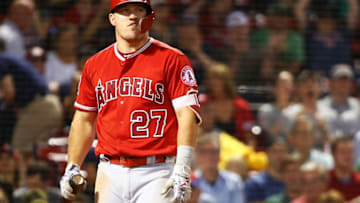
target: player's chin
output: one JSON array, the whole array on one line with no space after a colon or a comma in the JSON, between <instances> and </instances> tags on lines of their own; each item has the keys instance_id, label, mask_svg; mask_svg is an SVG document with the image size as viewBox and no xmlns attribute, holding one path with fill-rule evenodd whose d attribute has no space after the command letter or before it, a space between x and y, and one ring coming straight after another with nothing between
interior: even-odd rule
<instances>
[{"instance_id":1,"label":"player's chin","mask_svg":"<svg viewBox=\"0 0 360 203\"><path fill-rule=\"evenodd\" d=\"M140 30L131 30L127 32L126 33L124 37L125 38L128 40L134 40L138 38L139 38L140 32Z\"/></svg>"}]
</instances>

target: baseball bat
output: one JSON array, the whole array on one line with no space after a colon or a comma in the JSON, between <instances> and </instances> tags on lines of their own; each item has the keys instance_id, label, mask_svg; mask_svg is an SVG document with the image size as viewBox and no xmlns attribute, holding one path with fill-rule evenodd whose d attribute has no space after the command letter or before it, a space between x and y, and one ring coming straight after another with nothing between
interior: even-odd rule
<instances>
[{"instance_id":1,"label":"baseball bat","mask_svg":"<svg viewBox=\"0 0 360 203\"><path fill-rule=\"evenodd\" d=\"M73 194L77 195L79 193L85 190L86 188L86 180L80 175L76 175L72 177L70 181L70 184L73 189ZM73 201L74 200L70 200L63 198L63 202L61 203L72 203Z\"/></svg>"}]
</instances>

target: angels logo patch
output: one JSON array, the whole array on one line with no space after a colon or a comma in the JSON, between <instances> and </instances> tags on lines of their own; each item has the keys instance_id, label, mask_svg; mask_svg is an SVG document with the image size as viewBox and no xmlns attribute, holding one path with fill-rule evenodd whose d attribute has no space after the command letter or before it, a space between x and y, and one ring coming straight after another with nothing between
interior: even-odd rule
<instances>
[{"instance_id":1,"label":"angels logo patch","mask_svg":"<svg viewBox=\"0 0 360 203\"><path fill-rule=\"evenodd\" d=\"M195 86L196 84L196 80L195 75L192 68L189 66L185 66L181 71L181 76L180 74L181 80L181 81L185 84L189 86Z\"/></svg>"}]
</instances>

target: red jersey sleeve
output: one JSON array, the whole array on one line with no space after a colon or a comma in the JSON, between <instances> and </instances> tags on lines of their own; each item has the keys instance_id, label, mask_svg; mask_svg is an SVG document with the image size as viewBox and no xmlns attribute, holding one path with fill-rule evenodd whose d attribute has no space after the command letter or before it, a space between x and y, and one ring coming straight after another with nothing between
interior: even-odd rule
<instances>
[{"instance_id":1,"label":"red jersey sleeve","mask_svg":"<svg viewBox=\"0 0 360 203\"><path fill-rule=\"evenodd\" d=\"M89 69L90 65L89 61L87 61L82 72L78 87L77 96L74 106L77 109L83 111L97 111L97 106L96 93L95 88L91 82L89 75Z\"/></svg>"},{"instance_id":2,"label":"red jersey sleeve","mask_svg":"<svg viewBox=\"0 0 360 203\"><path fill-rule=\"evenodd\" d=\"M190 108L196 115L201 124L200 107L198 96L198 87L193 69L191 64L188 58L182 54L178 54L171 60L167 75L168 93L172 101L173 108L176 110L186 106Z\"/></svg>"}]
</instances>

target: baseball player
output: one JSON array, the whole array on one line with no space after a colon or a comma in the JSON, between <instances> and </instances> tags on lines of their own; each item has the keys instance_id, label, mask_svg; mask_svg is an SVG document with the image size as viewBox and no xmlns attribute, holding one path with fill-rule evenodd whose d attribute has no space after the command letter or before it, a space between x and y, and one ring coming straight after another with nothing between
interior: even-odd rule
<instances>
[{"instance_id":1,"label":"baseball player","mask_svg":"<svg viewBox=\"0 0 360 203\"><path fill-rule=\"evenodd\" d=\"M68 161L65 173L60 182L60 186L63 197L70 200L75 198L74 189L70 183L71 178L80 175L80 167L93 141L96 128L98 141L95 152L100 158L95 189L95 196L96 202L107 203L115 203L128 202L135 203L152 202L156 203L175 202L183 202L190 197L190 164L196 140L197 123L202 122L199 113L199 104L197 96L197 85L192 66L186 56L180 51L149 36L148 31L151 27L155 15L148 0L110 0L110 7L109 20L115 29L116 42L93 56L88 60L84 67L79 85L77 98L74 105L77 110L74 116L69 137L68 156Z\"/></svg>"}]
</instances>

